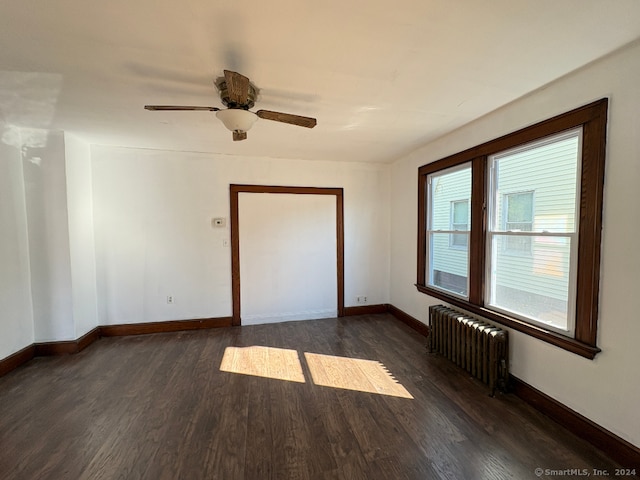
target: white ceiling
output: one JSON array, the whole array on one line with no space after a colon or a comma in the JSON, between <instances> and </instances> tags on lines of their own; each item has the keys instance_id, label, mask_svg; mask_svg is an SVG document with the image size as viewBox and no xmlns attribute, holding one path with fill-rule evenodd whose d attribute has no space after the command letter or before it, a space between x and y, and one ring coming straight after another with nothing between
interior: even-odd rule
<instances>
[{"instance_id":1,"label":"white ceiling","mask_svg":"<svg viewBox=\"0 0 640 480\"><path fill-rule=\"evenodd\" d=\"M223 2L212 0L0 0L0 120L9 125L42 129L62 129L95 144L287 158L387 162L623 46L640 38L640 0L427 0L369 1L242 0ZM255 109L266 109L318 118L317 128L308 129L260 119L248 133L248 141L236 142L212 112L145 112L144 104L221 105L212 82L225 68L246 74L261 91Z\"/></svg>"}]
</instances>

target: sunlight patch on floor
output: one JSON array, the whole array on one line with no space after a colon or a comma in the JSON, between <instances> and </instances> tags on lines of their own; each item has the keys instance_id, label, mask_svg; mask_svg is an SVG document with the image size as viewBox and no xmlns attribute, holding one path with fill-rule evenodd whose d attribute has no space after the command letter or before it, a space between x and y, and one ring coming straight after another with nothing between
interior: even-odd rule
<instances>
[{"instance_id":1,"label":"sunlight patch on floor","mask_svg":"<svg viewBox=\"0 0 640 480\"><path fill-rule=\"evenodd\" d=\"M404 398L413 399L412 395L396 380L382 363L377 361L304 352L304 357L310 372L312 381L315 385ZM305 377L297 350L261 346L251 346L247 347L227 347L219 369L224 372L255 376L301 383L305 383Z\"/></svg>"},{"instance_id":2,"label":"sunlight patch on floor","mask_svg":"<svg viewBox=\"0 0 640 480\"><path fill-rule=\"evenodd\" d=\"M227 347L221 363L220 370L226 372L256 376L301 383L305 383L305 379L299 359L298 354L295 350L261 346L251 346L249 347Z\"/></svg>"},{"instance_id":3,"label":"sunlight patch on floor","mask_svg":"<svg viewBox=\"0 0 640 480\"><path fill-rule=\"evenodd\" d=\"M310 353L305 353L305 358L315 384L330 387L412 399L412 395L394 378L383 364L377 361Z\"/></svg>"}]
</instances>

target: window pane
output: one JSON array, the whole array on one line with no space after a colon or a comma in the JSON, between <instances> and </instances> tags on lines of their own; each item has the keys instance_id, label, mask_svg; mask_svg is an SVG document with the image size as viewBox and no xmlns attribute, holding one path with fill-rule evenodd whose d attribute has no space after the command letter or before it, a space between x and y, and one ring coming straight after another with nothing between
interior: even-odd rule
<instances>
[{"instance_id":1,"label":"window pane","mask_svg":"<svg viewBox=\"0 0 640 480\"><path fill-rule=\"evenodd\" d=\"M468 245L468 235L466 234L451 234L450 237L450 245L453 247L467 247Z\"/></svg>"},{"instance_id":2,"label":"window pane","mask_svg":"<svg viewBox=\"0 0 640 480\"><path fill-rule=\"evenodd\" d=\"M449 249L449 234L441 233L431 233L429 249L430 251L430 262L431 270L429 284L466 297L468 294L468 246L468 234L455 234L465 236L464 246L453 249Z\"/></svg>"},{"instance_id":3,"label":"window pane","mask_svg":"<svg viewBox=\"0 0 640 480\"><path fill-rule=\"evenodd\" d=\"M533 192L525 192L523 193L514 193L506 196L507 208L506 220L507 224L516 226L514 228L519 228L526 229L526 231L531 231L531 227L533 220Z\"/></svg>"},{"instance_id":4,"label":"window pane","mask_svg":"<svg viewBox=\"0 0 640 480\"><path fill-rule=\"evenodd\" d=\"M490 305L497 307L563 330L569 330L569 308L567 300L569 296L570 282L570 237L526 236L533 248L533 255L528 257L509 255L504 247L504 242L513 238L495 233L492 237L492 248L493 256L490 287Z\"/></svg>"},{"instance_id":5,"label":"window pane","mask_svg":"<svg viewBox=\"0 0 640 480\"><path fill-rule=\"evenodd\" d=\"M464 200L462 201L458 201L452 202L452 209L453 211L452 215L454 224L468 225L468 218L469 200Z\"/></svg>"},{"instance_id":6,"label":"window pane","mask_svg":"<svg viewBox=\"0 0 640 480\"><path fill-rule=\"evenodd\" d=\"M468 285L468 271L469 217L471 190L471 164L466 164L461 167L441 171L428 177L429 192L428 201L428 231L427 256L428 260L426 276L430 285L467 297Z\"/></svg>"}]
</instances>

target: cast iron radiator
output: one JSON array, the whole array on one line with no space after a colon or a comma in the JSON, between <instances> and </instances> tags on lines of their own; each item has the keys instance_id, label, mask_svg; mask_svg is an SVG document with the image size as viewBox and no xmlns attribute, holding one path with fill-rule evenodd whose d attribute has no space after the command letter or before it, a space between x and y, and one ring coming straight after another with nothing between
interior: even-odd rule
<instances>
[{"instance_id":1,"label":"cast iron radiator","mask_svg":"<svg viewBox=\"0 0 640 480\"><path fill-rule=\"evenodd\" d=\"M492 397L495 393L496 387L505 392L508 378L508 332L486 322L441 305L429 307L429 327L428 348L430 353L438 353L444 356L490 387Z\"/></svg>"}]
</instances>

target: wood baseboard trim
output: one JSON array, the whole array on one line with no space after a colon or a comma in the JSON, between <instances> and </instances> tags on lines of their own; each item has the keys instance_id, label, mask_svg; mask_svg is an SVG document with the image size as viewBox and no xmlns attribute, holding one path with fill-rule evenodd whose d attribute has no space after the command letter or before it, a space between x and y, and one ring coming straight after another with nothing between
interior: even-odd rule
<instances>
[{"instance_id":1,"label":"wood baseboard trim","mask_svg":"<svg viewBox=\"0 0 640 480\"><path fill-rule=\"evenodd\" d=\"M35 357L36 353L36 349L34 343L16 352L5 358L0 360L0 377L6 374L20 366L26 363Z\"/></svg>"},{"instance_id":2,"label":"wood baseboard trim","mask_svg":"<svg viewBox=\"0 0 640 480\"><path fill-rule=\"evenodd\" d=\"M427 325L393 305L389 305L388 310L393 316L426 337L429 335L429 326Z\"/></svg>"},{"instance_id":3,"label":"wood baseboard trim","mask_svg":"<svg viewBox=\"0 0 640 480\"><path fill-rule=\"evenodd\" d=\"M121 336L160 333L173 332L200 329L205 329L223 327L227 327L232 325L232 317L220 317L216 318L206 318L200 319L142 323L132 324L124 324L103 326L99 327L101 337Z\"/></svg>"},{"instance_id":4,"label":"wood baseboard trim","mask_svg":"<svg viewBox=\"0 0 640 480\"><path fill-rule=\"evenodd\" d=\"M231 317L212 318L131 324L100 326L95 328L76 340L47 342L39 342L30 345L4 359L0 359L0 377L24 364L37 356L52 356L74 354L81 351L102 337L134 335L214 328L231 326Z\"/></svg>"},{"instance_id":5,"label":"wood baseboard trim","mask_svg":"<svg viewBox=\"0 0 640 480\"><path fill-rule=\"evenodd\" d=\"M370 305L345 307L345 316L366 315L371 314L390 313L399 320L426 337L429 333L429 326L391 304L379 304L375 305Z\"/></svg>"},{"instance_id":6,"label":"wood baseboard trim","mask_svg":"<svg viewBox=\"0 0 640 480\"><path fill-rule=\"evenodd\" d=\"M78 346L76 341L64 341L44 342L36 343L34 344L35 350L35 356L54 356L74 354L78 352Z\"/></svg>"},{"instance_id":7,"label":"wood baseboard trim","mask_svg":"<svg viewBox=\"0 0 640 480\"><path fill-rule=\"evenodd\" d=\"M35 343L35 356L49 356L73 354L78 353L100 338L100 327L96 327L76 340L65 341L43 342Z\"/></svg>"},{"instance_id":8,"label":"wood baseboard trim","mask_svg":"<svg viewBox=\"0 0 640 480\"><path fill-rule=\"evenodd\" d=\"M344 316L369 315L374 314L385 313L389 311L389 304L377 304L375 305L352 306L344 308Z\"/></svg>"},{"instance_id":9,"label":"wood baseboard trim","mask_svg":"<svg viewBox=\"0 0 640 480\"><path fill-rule=\"evenodd\" d=\"M632 469L640 469L640 449L554 399L511 374L510 379L514 394L539 411L552 419L579 437L584 439L618 462L622 467Z\"/></svg>"},{"instance_id":10,"label":"wood baseboard trim","mask_svg":"<svg viewBox=\"0 0 640 480\"><path fill-rule=\"evenodd\" d=\"M100 327L96 327L81 337L76 341L78 345L78 352L83 350L96 341L101 337Z\"/></svg>"}]
</instances>

